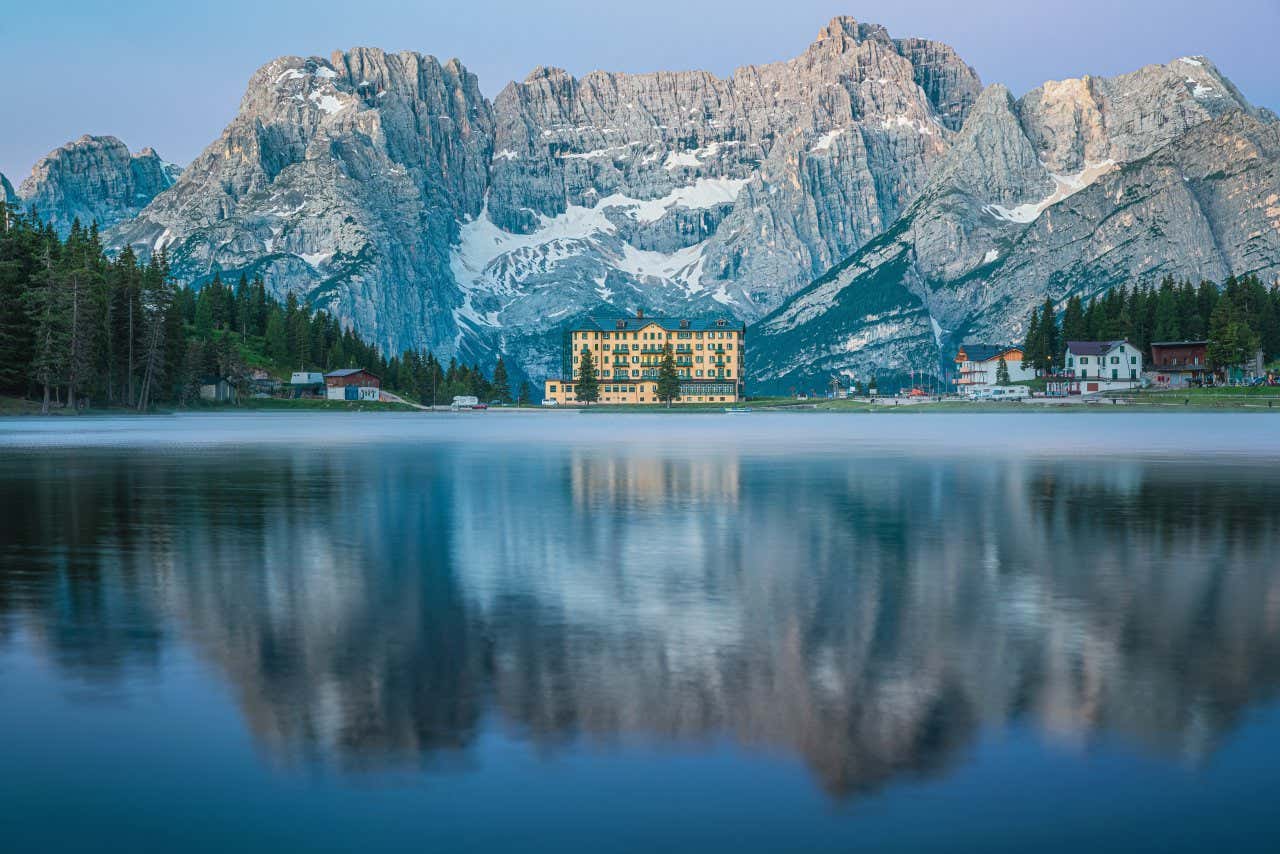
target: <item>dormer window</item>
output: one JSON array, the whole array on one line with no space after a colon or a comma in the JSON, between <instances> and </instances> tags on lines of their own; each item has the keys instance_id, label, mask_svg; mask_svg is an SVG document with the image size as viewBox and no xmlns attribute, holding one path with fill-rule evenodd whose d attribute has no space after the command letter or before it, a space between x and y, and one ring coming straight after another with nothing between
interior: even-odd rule
<instances>
[{"instance_id":1,"label":"dormer window","mask_svg":"<svg viewBox=\"0 0 1280 854\"><path fill-rule=\"evenodd\" d=\"M681 320L679 325L681 329L688 329L691 323L687 320Z\"/></svg>"},{"instance_id":2,"label":"dormer window","mask_svg":"<svg viewBox=\"0 0 1280 854\"><path fill-rule=\"evenodd\" d=\"M627 325L627 321L623 319L616 320L616 329L625 329Z\"/></svg>"}]
</instances>

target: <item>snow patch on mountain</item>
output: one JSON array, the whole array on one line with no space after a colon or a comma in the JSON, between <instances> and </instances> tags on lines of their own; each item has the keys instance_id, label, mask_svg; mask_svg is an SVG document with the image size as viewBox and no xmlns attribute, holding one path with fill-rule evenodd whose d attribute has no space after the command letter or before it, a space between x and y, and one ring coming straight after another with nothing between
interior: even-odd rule
<instances>
[{"instance_id":1,"label":"snow patch on mountain","mask_svg":"<svg viewBox=\"0 0 1280 854\"><path fill-rule=\"evenodd\" d=\"M845 128L837 128L822 135L814 144L810 149L811 152L824 151L829 150L836 139L845 132Z\"/></svg>"},{"instance_id":2,"label":"snow patch on mountain","mask_svg":"<svg viewBox=\"0 0 1280 854\"><path fill-rule=\"evenodd\" d=\"M316 104L316 106L327 114L332 115L342 110L348 105L334 95L318 91L310 93L309 99Z\"/></svg>"},{"instance_id":3,"label":"snow patch on mountain","mask_svg":"<svg viewBox=\"0 0 1280 854\"><path fill-rule=\"evenodd\" d=\"M651 200L640 200L616 193L602 199L596 204L597 209L616 207L629 208L628 215L641 222L652 223L662 218L671 208L680 207L691 209L702 209L732 204L743 186L747 183L747 179L713 178L698 178L694 184L677 188L665 196Z\"/></svg>"},{"instance_id":4,"label":"snow patch on mountain","mask_svg":"<svg viewBox=\"0 0 1280 854\"><path fill-rule=\"evenodd\" d=\"M995 218L1021 224L1027 224L1035 221L1046 209L1087 188L1100 178L1113 171L1118 167L1112 158L1095 163L1086 163L1084 168L1078 173L1071 175L1049 174L1055 184L1055 188L1051 194L1038 202L1025 204L1010 208L995 204L986 205L983 210Z\"/></svg>"},{"instance_id":5,"label":"snow patch on mountain","mask_svg":"<svg viewBox=\"0 0 1280 854\"><path fill-rule=\"evenodd\" d=\"M702 253L706 245L704 241L669 254L637 249L628 243L622 243L622 254L615 264L616 268L639 278L658 278L677 282L683 285L687 293L695 293L703 289L700 281L702 273Z\"/></svg>"}]
</instances>

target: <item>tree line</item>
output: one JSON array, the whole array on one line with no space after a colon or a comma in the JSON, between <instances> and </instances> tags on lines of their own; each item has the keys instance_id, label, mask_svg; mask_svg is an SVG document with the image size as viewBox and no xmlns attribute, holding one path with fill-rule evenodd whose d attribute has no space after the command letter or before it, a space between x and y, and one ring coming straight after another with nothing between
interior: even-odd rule
<instances>
[{"instance_id":1,"label":"tree line","mask_svg":"<svg viewBox=\"0 0 1280 854\"><path fill-rule=\"evenodd\" d=\"M202 380L222 377L247 391L254 366L274 368L275 373L360 367L381 376L384 387L427 402L444 403L461 394L506 401L512 399L505 364L500 359L491 379L476 365L442 364L431 353L409 351L387 360L378 349L325 311L312 311L290 293L283 303L269 295L261 277L226 283L218 275L198 290L173 283L163 250L142 262L128 246L112 258L105 253L96 225L85 228L77 220L64 240L35 213L15 211L0 201L0 394L41 399L43 412L56 405L74 409L89 405L145 410L158 403L184 404L197 398ZM525 401L530 396L527 384L520 389Z\"/></svg>"},{"instance_id":2,"label":"tree line","mask_svg":"<svg viewBox=\"0 0 1280 854\"><path fill-rule=\"evenodd\" d=\"M1137 346L1150 361L1152 343L1193 340L1208 341L1207 356L1210 368L1217 369L1240 365L1261 350L1268 361L1280 356L1280 289L1265 286L1255 275L1228 278L1222 289L1209 280L1195 284L1166 277L1158 287L1117 287L1086 302L1078 296L1070 297L1059 316L1051 299L1032 310L1023 346L1024 361L1043 374L1051 374L1062 368L1067 341L1108 341L1125 339Z\"/></svg>"}]
</instances>

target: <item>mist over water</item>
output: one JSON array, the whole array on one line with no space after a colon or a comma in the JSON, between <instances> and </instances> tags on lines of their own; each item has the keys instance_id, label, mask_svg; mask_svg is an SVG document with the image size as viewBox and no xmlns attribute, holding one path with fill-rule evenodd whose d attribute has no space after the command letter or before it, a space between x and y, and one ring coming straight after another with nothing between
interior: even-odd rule
<instances>
[{"instance_id":1,"label":"mist over water","mask_svg":"<svg viewBox=\"0 0 1280 854\"><path fill-rule=\"evenodd\" d=\"M91 846L106 833L126 848L165 839L178 848L404 846L507 850L514 846L633 850L920 848L1061 849L1124 843L1129 849L1266 848L1277 828L1269 782L1280 750L1280 465L1267 416L636 416L496 413L490 416L225 417L106 420L32 431L30 419L0 423L0 833L26 850Z\"/></svg>"}]
</instances>

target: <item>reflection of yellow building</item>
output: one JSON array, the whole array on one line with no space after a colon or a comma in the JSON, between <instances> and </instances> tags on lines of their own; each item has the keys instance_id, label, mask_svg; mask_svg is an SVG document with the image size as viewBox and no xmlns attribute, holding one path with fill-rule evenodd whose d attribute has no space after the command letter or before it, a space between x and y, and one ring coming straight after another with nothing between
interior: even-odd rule
<instances>
[{"instance_id":1,"label":"reflection of yellow building","mask_svg":"<svg viewBox=\"0 0 1280 854\"><path fill-rule=\"evenodd\" d=\"M565 333L561 379L550 379L545 382L544 397L562 405L576 403L575 387L583 352L592 353L599 381L599 402L606 404L659 404L657 382L666 346L671 347L677 372L681 377L679 402L735 402L742 398L745 333L745 324L728 319L696 319L648 318L638 311L635 317L586 318L581 325Z\"/></svg>"},{"instance_id":2,"label":"reflection of yellow building","mask_svg":"<svg viewBox=\"0 0 1280 854\"><path fill-rule=\"evenodd\" d=\"M602 507L622 507L645 506L661 508L698 506L709 510L726 510L737 506L740 493L739 462L736 452L708 450L691 459L644 455L612 455L575 451L571 463L571 482L574 505L581 510ZM693 513L688 515L704 522L707 514Z\"/></svg>"}]
</instances>

